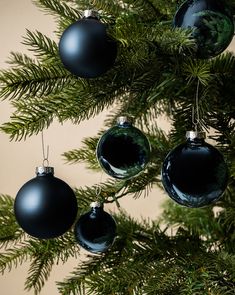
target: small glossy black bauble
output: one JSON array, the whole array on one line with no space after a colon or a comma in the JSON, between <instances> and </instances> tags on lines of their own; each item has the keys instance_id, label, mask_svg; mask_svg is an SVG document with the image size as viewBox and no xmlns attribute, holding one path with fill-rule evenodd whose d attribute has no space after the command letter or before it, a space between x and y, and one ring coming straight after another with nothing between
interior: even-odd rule
<instances>
[{"instance_id":1,"label":"small glossy black bauble","mask_svg":"<svg viewBox=\"0 0 235 295\"><path fill-rule=\"evenodd\" d=\"M74 193L70 186L62 180L53 176L53 171L52 173L47 170L53 167L42 167L46 168L47 172L39 172L36 177L25 183L21 188L17 194L14 205L15 216L18 223L23 229L25 232L34 237L42 239L48 239L57 237L65 233L73 224L76 218L77 212L77 201Z\"/></svg>"},{"instance_id":2,"label":"small glossy black bauble","mask_svg":"<svg viewBox=\"0 0 235 295\"><path fill-rule=\"evenodd\" d=\"M162 182L166 191L171 198L182 205L190 207L202 207L215 202L220 198L226 188L228 179L228 169L221 153L211 145L205 142L204 139L196 139L192 140L188 139L186 143L181 144L169 153L164 161L162 168Z\"/></svg>"},{"instance_id":3,"label":"small glossy black bauble","mask_svg":"<svg viewBox=\"0 0 235 295\"><path fill-rule=\"evenodd\" d=\"M134 176L144 169L149 160L150 154L150 145L145 135L138 129L127 122L119 123L118 125L111 128L106 132L103 135L100 139L97 146L97 157L100 164L104 171L111 176L117 178L122 179L129 178Z\"/></svg>"},{"instance_id":4,"label":"small glossy black bauble","mask_svg":"<svg viewBox=\"0 0 235 295\"><path fill-rule=\"evenodd\" d=\"M89 212L81 216L75 226L75 237L79 245L88 251L95 253L101 253L106 251L113 243L116 233L116 224L112 216L103 210L103 207L99 205L97 207L95 204Z\"/></svg>"},{"instance_id":5,"label":"small glossy black bauble","mask_svg":"<svg viewBox=\"0 0 235 295\"><path fill-rule=\"evenodd\" d=\"M174 26L184 28L192 28L193 30L192 36L195 38L197 45L197 56L200 58L207 58L214 57L224 51L230 43L233 37L234 33L234 28L233 19L230 11L221 0L186 0L180 7L176 13L174 19Z\"/></svg>"},{"instance_id":6,"label":"small glossy black bauble","mask_svg":"<svg viewBox=\"0 0 235 295\"><path fill-rule=\"evenodd\" d=\"M67 28L62 35L59 44L59 51L60 57L66 69L67 69L76 76L86 78L94 78L100 76L112 67L115 61L117 54L117 43L107 35L106 26L98 20L93 18L84 18L74 23Z\"/></svg>"}]
</instances>

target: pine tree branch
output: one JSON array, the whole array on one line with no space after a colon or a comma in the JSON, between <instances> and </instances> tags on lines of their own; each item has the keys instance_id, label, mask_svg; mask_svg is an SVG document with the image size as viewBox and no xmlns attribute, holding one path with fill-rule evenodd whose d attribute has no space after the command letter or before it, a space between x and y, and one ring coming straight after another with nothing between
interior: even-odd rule
<instances>
[{"instance_id":1,"label":"pine tree branch","mask_svg":"<svg viewBox=\"0 0 235 295\"><path fill-rule=\"evenodd\" d=\"M25 283L25 289L29 292L32 288L35 294L39 294L42 288L49 277L53 266L55 264L62 260L63 264L67 261L69 257L76 257L77 259L78 254L78 250L73 237L71 233L67 233L67 234L60 238L46 241L44 240L39 241L37 240L32 240L30 243L32 248L31 259L31 263L28 274L29 274Z\"/></svg>"},{"instance_id":2,"label":"pine tree branch","mask_svg":"<svg viewBox=\"0 0 235 295\"><path fill-rule=\"evenodd\" d=\"M70 74L63 68L58 65L54 65L46 66L34 64L28 64L27 67L21 68L16 68L12 70L5 70L1 71L0 76L0 87L1 85L0 97L5 98L10 98L10 99L22 97L26 98L30 97L40 97L44 95L47 95L60 92L64 87L71 85L74 81L72 75Z\"/></svg>"},{"instance_id":3,"label":"pine tree branch","mask_svg":"<svg viewBox=\"0 0 235 295\"><path fill-rule=\"evenodd\" d=\"M14 200L13 198L8 195L0 195L0 247L3 248L7 248L9 244L15 244L21 241L24 237L24 232L21 230L16 222L13 210Z\"/></svg>"},{"instance_id":4,"label":"pine tree branch","mask_svg":"<svg viewBox=\"0 0 235 295\"><path fill-rule=\"evenodd\" d=\"M39 31L31 32L31 31L27 29L27 33L23 40L22 44L26 45L29 49L29 50L34 52L37 59L45 63L50 64L53 62L54 64L57 63L61 65L61 62L58 55L58 47L55 41L51 40L51 39L40 32Z\"/></svg>"},{"instance_id":5,"label":"pine tree branch","mask_svg":"<svg viewBox=\"0 0 235 295\"><path fill-rule=\"evenodd\" d=\"M213 246L213 244L217 242L223 230L218 222L214 217L213 206L210 206L205 208L201 208L194 210L180 206L172 201L167 201L164 206L165 210L163 211L162 218L162 222L166 223L170 226L176 227L181 226L185 227L188 230L194 234L205 237L209 245Z\"/></svg>"},{"instance_id":6,"label":"pine tree branch","mask_svg":"<svg viewBox=\"0 0 235 295\"><path fill-rule=\"evenodd\" d=\"M16 52L10 52L10 56L8 61L7 62L7 63L16 67L26 67L31 64L35 64L35 60L25 54L20 53Z\"/></svg>"},{"instance_id":7,"label":"pine tree branch","mask_svg":"<svg viewBox=\"0 0 235 295\"><path fill-rule=\"evenodd\" d=\"M74 22L81 18L81 14L78 10L73 8L65 3L65 1L55 0L33 0L33 3L37 6L50 14L54 15L57 17L62 18L60 17L65 18L71 22Z\"/></svg>"},{"instance_id":8,"label":"pine tree branch","mask_svg":"<svg viewBox=\"0 0 235 295\"><path fill-rule=\"evenodd\" d=\"M30 255L30 245L27 243L18 243L14 248L6 249L8 250L4 253L0 253L0 272L3 274L6 270L11 271L12 268L22 264L28 260Z\"/></svg>"},{"instance_id":9,"label":"pine tree branch","mask_svg":"<svg viewBox=\"0 0 235 295\"><path fill-rule=\"evenodd\" d=\"M20 115L16 114L11 116L12 122L4 123L0 128L5 133L10 135L10 140L18 140L18 141L26 138L26 136L32 136L33 134L37 134L44 129L49 127L53 120L53 114L49 113L47 110L43 109L41 114L36 116L34 114L28 115Z\"/></svg>"},{"instance_id":10,"label":"pine tree branch","mask_svg":"<svg viewBox=\"0 0 235 295\"><path fill-rule=\"evenodd\" d=\"M143 228L125 217L121 216L115 216L118 222L118 236L112 250L101 256L90 258L72 273L72 276L62 283L59 283L60 294L84 294L85 287L87 294L109 294L113 292L116 294L123 294L127 292L134 294L135 292L151 294L169 294L176 290L185 294L185 290L192 292L210 290L221 289L231 292L234 286L231 276L229 274L226 278L227 283L222 283L222 288L218 287L217 283L223 279L223 271L229 267L221 262L220 253L208 253L204 244L197 236L192 236L186 231L179 231L175 237L168 238L154 226L150 227L146 226ZM146 232L147 238L141 233ZM234 262L229 265L230 270ZM190 277L194 279L190 284ZM233 262L234 256L231 256ZM224 260L228 263L227 259Z\"/></svg>"}]
</instances>

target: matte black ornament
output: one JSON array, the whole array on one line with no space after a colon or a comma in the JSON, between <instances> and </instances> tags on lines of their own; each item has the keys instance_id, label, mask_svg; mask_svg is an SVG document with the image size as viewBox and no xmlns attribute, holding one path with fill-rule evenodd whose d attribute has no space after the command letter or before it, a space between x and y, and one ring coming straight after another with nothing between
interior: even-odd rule
<instances>
[{"instance_id":1,"label":"matte black ornament","mask_svg":"<svg viewBox=\"0 0 235 295\"><path fill-rule=\"evenodd\" d=\"M62 34L59 44L59 52L61 60L67 70L68 70L73 74L79 77L88 78L93 78L98 77L103 74L113 66L117 55L117 42L107 35L106 25L100 22L94 11L90 10L86 10L84 13L84 18L70 25Z\"/></svg>"},{"instance_id":2,"label":"matte black ornament","mask_svg":"<svg viewBox=\"0 0 235 295\"><path fill-rule=\"evenodd\" d=\"M32 236L41 239L48 239L58 237L68 231L75 221L77 213L77 201L74 193L70 186L61 179L54 177L54 171L53 167L38 167L36 171L37 175L36 177L30 180L23 185L17 194L14 205L15 216L18 223L23 229L27 233Z\"/></svg>"},{"instance_id":3,"label":"matte black ornament","mask_svg":"<svg viewBox=\"0 0 235 295\"><path fill-rule=\"evenodd\" d=\"M167 193L173 200L182 205L189 207L202 207L215 202L221 197L226 188L228 180L228 168L221 153L214 147L204 141L204 133L192 131L187 132L187 139L186 143L181 144L172 150L165 159L162 168L162 182Z\"/></svg>"},{"instance_id":4,"label":"matte black ornament","mask_svg":"<svg viewBox=\"0 0 235 295\"><path fill-rule=\"evenodd\" d=\"M78 244L88 251L95 253L101 253L106 251L113 243L114 239L116 235L116 224L112 216L103 210L103 206L97 202L91 203L91 210L80 217L77 223L76 223L74 231L76 240Z\"/></svg>"},{"instance_id":5,"label":"matte black ornament","mask_svg":"<svg viewBox=\"0 0 235 295\"><path fill-rule=\"evenodd\" d=\"M134 176L144 169L149 160L150 154L150 145L147 138L140 130L133 126L131 124L126 117L118 117L118 124L107 131L103 135L100 139L97 146L97 158L101 166L106 173L115 178L124 179L129 178Z\"/></svg>"},{"instance_id":6,"label":"matte black ornament","mask_svg":"<svg viewBox=\"0 0 235 295\"><path fill-rule=\"evenodd\" d=\"M227 6L220 0L186 0L180 7L176 13L173 22L175 27L188 28L192 28L193 30L192 36L195 38L198 48L197 49L197 56L200 58L207 58L214 57L223 52L227 48L231 41L233 37L234 33L234 27L233 20L231 12Z\"/></svg>"}]
</instances>

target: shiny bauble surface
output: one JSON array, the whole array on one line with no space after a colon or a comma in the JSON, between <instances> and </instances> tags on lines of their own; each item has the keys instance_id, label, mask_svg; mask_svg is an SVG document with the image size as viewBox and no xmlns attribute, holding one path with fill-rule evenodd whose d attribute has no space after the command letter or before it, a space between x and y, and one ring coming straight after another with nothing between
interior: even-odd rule
<instances>
[{"instance_id":1,"label":"shiny bauble surface","mask_svg":"<svg viewBox=\"0 0 235 295\"><path fill-rule=\"evenodd\" d=\"M97 146L97 158L103 170L109 175L115 178L124 179L132 177L136 175L144 169L149 160L150 154L150 145L147 138L140 130L128 123L123 124L119 124L111 128L106 132L103 135L100 139Z\"/></svg>"},{"instance_id":2,"label":"shiny bauble surface","mask_svg":"<svg viewBox=\"0 0 235 295\"><path fill-rule=\"evenodd\" d=\"M109 247L113 244L116 234L116 224L112 216L103 210L103 207L95 207L91 209L91 210L80 217L74 228L75 238L79 245L88 251L95 253L102 253L108 250Z\"/></svg>"},{"instance_id":3,"label":"shiny bauble surface","mask_svg":"<svg viewBox=\"0 0 235 295\"><path fill-rule=\"evenodd\" d=\"M57 237L65 233L74 223L77 213L77 201L74 193L70 186L62 180L53 176L53 174L41 174L43 175L38 175L24 184L17 194L14 205L15 216L18 223L23 229L27 233L32 236L41 239L48 239Z\"/></svg>"},{"instance_id":4,"label":"shiny bauble surface","mask_svg":"<svg viewBox=\"0 0 235 295\"><path fill-rule=\"evenodd\" d=\"M62 34L59 44L59 52L61 60L67 70L68 70L73 74L79 77L88 78L94 78L103 74L113 66L117 55L117 43L107 35L106 26L98 20L93 18L84 18L70 25Z\"/></svg>"},{"instance_id":5,"label":"shiny bauble surface","mask_svg":"<svg viewBox=\"0 0 235 295\"><path fill-rule=\"evenodd\" d=\"M223 1L217 0L186 0L180 7L176 13L173 22L175 27L180 27L185 29L189 28L193 29L192 35L195 39L197 44L197 57L202 58L209 58L214 57L223 52L227 48L231 41L233 37L234 33L234 28L233 19L231 13L228 8Z\"/></svg>"},{"instance_id":6,"label":"shiny bauble surface","mask_svg":"<svg viewBox=\"0 0 235 295\"><path fill-rule=\"evenodd\" d=\"M187 140L187 142L178 146L169 153L165 159L162 168L162 182L165 189L169 196L175 201L182 205L189 207L202 207L215 202L221 197L227 185L228 177L228 171L227 166L221 153L211 145L207 143L202 139L197 139L193 140Z\"/></svg>"}]
</instances>

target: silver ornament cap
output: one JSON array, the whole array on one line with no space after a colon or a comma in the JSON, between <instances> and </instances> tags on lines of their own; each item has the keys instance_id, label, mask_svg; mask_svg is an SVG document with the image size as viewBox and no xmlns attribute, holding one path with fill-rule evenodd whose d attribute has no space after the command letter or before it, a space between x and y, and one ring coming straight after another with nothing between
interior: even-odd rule
<instances>
[{"instance_id":1,"label":"silver ornament cap","mask_svg":"<svg viewBox=\"0 0 235 295\"><path fill-rule=\"evenodd\" d=\"M118 120L116 121L118 125L123 125L127 123L128 124L132 124L133 120L131 117L127 116L120 116L116 119Z\"/></svg>"},{"instance_id":2,"label":"silver ornament cap","mask_svg":"<svg viewBox=\"0 0 235 295\"><path fill-rule=\"evenodd\" d=\"M36 167L36 174L39 175L51 174L54 175L54 167L44 166L40 166Z\"/></svg>"},{"instance_id":3,"label":"silver ornament cap","mask_svg":"<svg viewBox=\"0 0 235 295\"><path fill-rule=\"evenodd\" d=\"M186 139L194 140L195 139L205 139L206 137L206 133L203 131L187 131L186 134Z\"/></svg>"},{"instance_id":4,"label":"silver ornament cap","mask_svg":"<svg viewBox=\"0 0 235 295\"><path fill-rule=\"evenodd\" d=\"M100 203L101 202L95 201L91 203L90 206L92 208L98 208L102 207L102 204Z\"/></svg>"},{"instance_id":5,"label":"silver ornament cap","mask_svg":"<svg viewBox=\"0 0 235 295\"><path fill-rule=\"evenodd\" d=\"M99 13L98 12L98 11L90 9L88 9L83 12L83 17L86 18L94 18L99 19L100 17Z\"/></svg>"}]
</instances>

